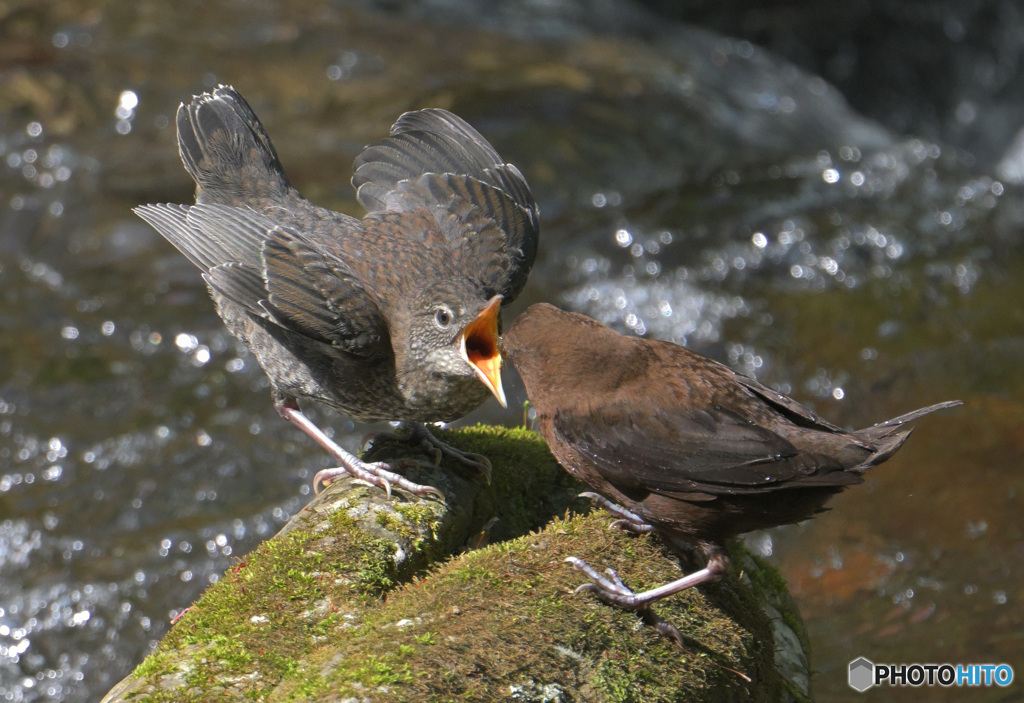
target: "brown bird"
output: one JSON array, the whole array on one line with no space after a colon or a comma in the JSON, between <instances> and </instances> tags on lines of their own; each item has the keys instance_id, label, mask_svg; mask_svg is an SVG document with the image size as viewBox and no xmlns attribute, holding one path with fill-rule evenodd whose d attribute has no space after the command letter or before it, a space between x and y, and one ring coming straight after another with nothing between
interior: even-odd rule
<instances>
[{"instance_id":1,"label":"brown bird","mask_svg":"<svg viewBox=\"0 0 1024 703\"><path fill-rule=\"evenodd\" d=\"M540 431L558 460L574 476L599 494L587 494L622 519L614 524L637 532L658 531L678 550L688 545L699 547L708 560L705 568L670 583L636 595L609 569L607 578L577 558L567 559L592 579L580 589L593 591L604 601L639 611L669 595L720 577L729 565L724 543L745 532L801 521L821 512L829 498L848 486L862 482L864 471L889 459L912 433L907 423L934 411L959 405L959 401L939 403L857 431L845 432L786 396L709 359L674 344L622 335L583 315L565 312L542 302L525 311L501 340L505 356L516 368L537 411Z\"/></svg>"},{"instance_id":2,"label":"brown bird","mask_svg":"<svg viewBox=\"0 0 1024 703\"><path fill-rule=\"evenodd\" d=\"M514 165L506 164L488 142L464 120L445 110L429 109L402 114L386 138L367 147L355 161L353 184L368 214L361 220L311 204L290 184L263 126L242 96L230 86L221 86L178 107L177 126L180 157L196 185L196 205L159 204L137 207L136 211L201 270L217 309L229 331L248 345L271 381L276 409L330 452L342 465L316 474L314 487L345 472L390 490L391 482L420 495L439 491L410 482L382 463L367 464L338 446L299 410L297 398L311 398L361 421L397 420L414 423L455 420L481 404L490 392L505 405L497 346L500 304L513 300L523 287L537 250L538 210L525 179ZM490 472L486 459L443 445L421 425L412 429L412 438Z\"/></svg>"}]
</instances>

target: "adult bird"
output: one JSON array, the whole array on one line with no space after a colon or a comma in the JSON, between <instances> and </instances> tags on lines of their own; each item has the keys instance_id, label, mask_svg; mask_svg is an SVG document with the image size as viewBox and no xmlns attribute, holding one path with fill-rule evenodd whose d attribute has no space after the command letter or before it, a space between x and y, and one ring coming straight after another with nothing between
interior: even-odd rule
<instances>
[{"instance_id":1,"label":"adult bird","mask_svg":"<svg viewBox=\"0 0 1024 703\"><path fill-rule=\"evenodd\" d=\"M524 285L535 256L538 234L538 209L524 177L515 166L504 162L488 141L462 119L443 109L425 109L401 115L386 138L366 147L355 161L352 183L368 214L359 219L311 204L289 182L263 126L244 98L233 87L222 85L180 106L176 116L179 155L196 185L195 205L164 204L139 206L134 210L201 270L217 310L230 332L248 345L272 383L275 408L332 454L341 466L317 473L313 487L347 473L389 490L392 483L422 496L438 490L410 482L385 463L367 463L342 449L300 411L297 398L310 398L361 421L395 420L413 423L457 420L492 395L505 405L497 346L500 305L514 299ZM412 437L490 472L486 459L443 445L421 425L413 425Z\"/></svg>"},{"instance_id":2,"label":"adult bird","mask_svg":"<svg viewBox=\"0 0 1024 703\"><path fill-rule=\"evenodd\" d=\"M722 576L730 563L724 544L732 537L746 532L801 521L821 512L829 498L848 486L862 482L864 471L889 459L911 435L908 423L934 411L959 405L959 401L942 402L857 431L844 431L786 396L676 344L618 334L590 318L541 303L522 313L501 340L504 353L523 378L530 401L537 410L540 431L561 465L595 492L587 494L620 518L615 524L636 532L660 532L676 550L695 545L708 561L703 569L643 593L633 593L612 570L602 575L578 558L567 559L592 580L580 587L621 608L644 610L661 598Z\"/></svg>"}]
</instances>

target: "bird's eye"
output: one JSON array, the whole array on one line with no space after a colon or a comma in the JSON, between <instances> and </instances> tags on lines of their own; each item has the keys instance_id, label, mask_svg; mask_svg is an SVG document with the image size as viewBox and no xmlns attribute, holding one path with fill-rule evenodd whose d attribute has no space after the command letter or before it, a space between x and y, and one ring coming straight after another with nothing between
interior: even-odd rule
<instances>
[{"instance_id":1,"label":"bird's eye","mask_svg":"<svg viewBox=\"0 0 1024 703\"><path fill-rule=\"evenodd\" d=\"M452 312L446 308L440 308L435 313L435 322L441 329L447 328L452 322Z\"/></svg>"}]
</instances>

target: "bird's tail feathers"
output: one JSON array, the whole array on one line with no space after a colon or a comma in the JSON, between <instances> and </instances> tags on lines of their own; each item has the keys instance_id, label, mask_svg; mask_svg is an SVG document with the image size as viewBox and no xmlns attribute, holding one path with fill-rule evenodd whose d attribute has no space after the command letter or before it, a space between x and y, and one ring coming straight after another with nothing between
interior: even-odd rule
<instances>
[{"instance_id":1,"label":"bird's tail feathers","mask_svg":"<svg viewBox=\"0 0 1024 703\"><path fill-rule=\"evenodd\" d=\"M187 170L197 184L197 202L230 205L238 205L263 198L278 199L292 190L271 142L258 118L243 97L231 86L221 85L212 91L194 97L190 104L179 106L176 119L180 155Z\"/></svg>"},{"instance_id":2,"label":"bird's tail feathers","mask_svg":"<svg viewBox=\"0 0 1024 703\"><path fill-rule=\"evenodd\" d=\"M939 403L912 411L880 423L860 431L867 436L884 435L885 430L898 427L931 413L940 410L961 406L963 401L957 400Z\"/></svg>"},{"instance_id":3,"label":"bird's tail feathers","mask_svg":"<svg viewBox=\"0 0 1024 703\"><path fill-rule=\"evenodd\" d=\"M875 452L862 468L866 469L884 462L894 454L908 438L914 429L907 424L933 412L962 405L962 401L957 400L944 402L921 408L855 432L854 435L875 447Z\"/></svg>"}]
</instances>

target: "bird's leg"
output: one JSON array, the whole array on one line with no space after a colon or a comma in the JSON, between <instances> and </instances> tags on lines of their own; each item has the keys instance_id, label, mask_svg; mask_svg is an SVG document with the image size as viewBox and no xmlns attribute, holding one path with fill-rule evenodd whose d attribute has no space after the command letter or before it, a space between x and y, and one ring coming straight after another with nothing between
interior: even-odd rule
<instances>
[{"instance_id":1,"label":"bird's leg","mask_svg":"<svg viewBox=\"0 0 1024 703\"><path fill-rule=\"evenodd\" d=\"M372 436L372 440L382 439L388 441L400 442L423 450L431 456L435 466L440 464L442 457L446 455L453 458L469 468L480 472L489 486L491 481L491 463L485 456L461 450L439 439L431 433L427 426L419 423L402 423L402 426L407 428L407 432L403 434L389 433L379 433Z\"/></svg>"},{"instance_id":2,"label":"bird's leg","mask_svg":"<svg viewBox=\"0 0 1024 703\"><path fill-rule=\"evenodd\" d=\"M384 489L390 499L392 484L418 496L435 495L444 501L444 495L434 487L417 484L392 471L392 465L382 462L368 463L349 453L337 444L301 412L295 399L275 394L274 403L275 408L282 417L298 427L341 463L340 467L322 470L315 475L313 482L314 491L317 492L321 483L327 484L344 474Z\"/></svg>"},{"instance_id":3,"label":"bird's leg","mask_svg":"<svg viewBox=\"0 0 1024 703\"><path fill-rule=\"evenodd\" d=\"M575 592L590 591L606 602L626 609L643 610L658 600L706 582L717 580L727 571L729 560L727 555L721 550L714 549L709 552L707 565L702 569L679 579L641 593L635 593L625 586L612 569L606 570L607 577L599 573L582 560L575 557L568 557L565 561L572 564L575 568L584 572L592 581L577 588Z\"/></svg>"},{"instance_id":4,"label":"bird's leg","mask_svg":"<svg viewBox=\"0 0 1024 703\"><path fill-rule=\"evenodd\" d=\"M599 507L618 518L609 525L609 529L616 528L640 534L648 533L653 530L653 526L645 522L641 517L595 492L583 492L578 495L582 498L588 498Z\"/></svg>"}]
</instances>

